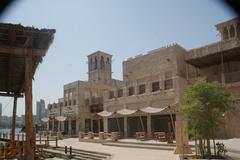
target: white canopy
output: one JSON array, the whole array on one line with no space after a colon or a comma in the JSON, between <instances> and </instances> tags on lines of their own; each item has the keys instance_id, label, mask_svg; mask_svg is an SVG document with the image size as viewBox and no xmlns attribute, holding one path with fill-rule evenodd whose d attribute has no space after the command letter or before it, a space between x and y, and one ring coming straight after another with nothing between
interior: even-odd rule
<instances>
[{"instance_id":1,"label":"white canopy","mask_svg":"<svg viewBox=\"0 0 240 160\"><path fill-rule=\"evenodd\" d=\"M154 108L149 106L141 109L140 110L147 113L157 113L162 111L166 109L168 107L160 108Z\"/></svg>"},{"instance_id":2,"label":"white canopy","mask_svg":"<svg viewBox=\"0 0 240 160\"><path fill-rule=\"evenodd\" d=\"M100 115L98 116L106 117L110 116L114 113L113 112L109 112L105 110L96 114Z\"/></svg>"},{"instance_id":3,"label":"white canopy","mask_svg":"<svg viewBox=\"0 0 240 160\"><path fill-rule=\"evenodd\" d=\"M55 119L62 122L66 120L67 117L61 116L57 116L59 117L55 117Z\"/></svg>"},{"instance_id":4,"label":"white canopy","mask_svg":"<svg viewBox=\"0 0 240 160\"><path fill-rule=\"evenodd\" d=\"M123 108L125 109L122 109L116 112L119 114L124 115L129 115L134 113L138 110L133 110L127 109Z\"/></svg>"},{"instance_id":5,"label":"white canopy","mask_svg":"<svg viewBox=\"0 0 240 160\"><path fill-rule=\"evenodd\" d=\"M41 119L43 122L48 122L49 120L49 118L47 117L45 117Z\"/></svg>"}]
</instances>

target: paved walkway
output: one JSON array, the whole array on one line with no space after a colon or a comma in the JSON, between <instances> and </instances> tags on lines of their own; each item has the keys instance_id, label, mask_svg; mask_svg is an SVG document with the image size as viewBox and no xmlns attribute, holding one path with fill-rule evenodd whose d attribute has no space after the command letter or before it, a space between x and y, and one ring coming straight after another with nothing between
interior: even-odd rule
<instances>
[{"instance_id":1,"label":"paved walkway","mask_svg":"<svg viewBox=\"0 0 240 160\"><path fill-rule=\"evenodd\" d=\"M173 151L159 150L142 149L134 148L125 148L109 146L104 146L98 143L94 143L80 142L79 143L78 138L67 138L69 139L59 140L58 145L63 147L66 146L71 146L76 149L80 149L92 151L107 153L111 154L113 156L111 160L179 160L179 156L173 154Z\"/></svg>"},{"instance_id":2,"label":"paved walkway","mask_svg":"<svg viewBox=\"0 0 240 160\"><path fill-rule=\"evenodd\" d=\"M98 143L79 142L77 138L67 138L69 139L59 140L58 144L63 147L66 146L71 146L76 149L80 149L84 150L100 152L107 153L113 155L112 160L179 160L179 156L173 154L173 151L161 150L142 149L136 148L126 148L110 146L104 146ZM240 147L239 149L240 143L240 138L233 138L235 139L220 140L216 140L216 142L223 142L228 150L230 151L231 150L235 152L228 152L227 154L234 157L234 159L240 159ZM155 141L151 140L153 141L142 141L140 142L144 143L160 144L164 142L159 142ZM128 142L137 142L136 140L132 139L124 139L119 141ZM193 140L192 142L191 140L190 144L194 144ZM53 146L56 143L52 142L51 142Z\"/></svg>"}]
</instances>

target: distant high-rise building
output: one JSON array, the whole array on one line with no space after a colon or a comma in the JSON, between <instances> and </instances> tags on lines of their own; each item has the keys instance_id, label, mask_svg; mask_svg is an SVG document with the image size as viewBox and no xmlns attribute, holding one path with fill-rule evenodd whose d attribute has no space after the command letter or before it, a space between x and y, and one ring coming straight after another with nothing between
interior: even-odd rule
<instances>
[{"instance_id":1,"label":"distant high-rise building","mask_svg":"<svg viewBox=\"0 0 240 160\"><path fill-rule=\"evenodd\" d=\"M0 103L0 117L2 117L2 103Z\"/></svg>"},{"instance_id":2,"label":"distant high-rise building","mask_svg":"<svg viewBox=\"0 0 240 160\"><path fill-rule=\"evenodd\" d=\"M41 123L41 119L46 116L45 101L42 99L39 100L41 101L37 101L36 106L36 123L39 124Z\"/></svg>"}]
</instances>

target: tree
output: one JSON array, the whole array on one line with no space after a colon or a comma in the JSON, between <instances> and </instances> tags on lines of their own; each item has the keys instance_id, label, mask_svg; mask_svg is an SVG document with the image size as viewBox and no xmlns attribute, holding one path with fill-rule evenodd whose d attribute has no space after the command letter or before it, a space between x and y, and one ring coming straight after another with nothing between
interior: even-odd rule
<instances>
[{"instance_id":1,"label":"tree","mask_svg":"<svg viewBox=\"0 0 240 160\"><path fill-rule=\"evenodd\" d=\"M205 80L200 80L195 83L188 88L185 92L184 96L185 104L181 107L181 111L185 114L184 115L187 125L187 129L188 133L196 138L195 143L198 139L199 143L199 149L201 158L206 156L211 157L210 138L212 138L214 146L214 152L216 156L215 145L215 134L219 127L223 122L225 112L234 109L234 96L226 90L225 86L217 82L208 82ZM207 151L205 151L205 142L207 143L206 145Z\"/></svg>"}]
</instances>

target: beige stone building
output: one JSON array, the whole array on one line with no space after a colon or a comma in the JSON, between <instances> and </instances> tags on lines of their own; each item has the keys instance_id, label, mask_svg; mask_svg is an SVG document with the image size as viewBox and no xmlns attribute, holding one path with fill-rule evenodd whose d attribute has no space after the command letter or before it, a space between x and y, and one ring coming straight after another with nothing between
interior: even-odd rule
<instances>
[{"instance_id":1,"label":"beige stone building","mask_svg":"<svg viewBox=\"0 0 240 160\"><path fill-rule=\"evenodd\" d=\"M120 114L114 114L108 117L108 127L105 131L111 132L114 131L119 131L123 132L125 137L133 137L136 132L143 131L150 133L160 131L168 132L169 130L173 130L171 118L172 118L174 122L175 117L174 108L171 116L169 112L162 112L151 114L139 111L139 110L147 107L160 108L164 108L169 106L175 108L175 106L179 104L181 96L187 84L186 77L186 63L184 62L184 58L187 51L176 43L172 45L151 51L144 55L139 55L133 58L131 58L123 62L123 81L124 83L122 87L115 88L112 90L104 92L104 110L111 112L116 112L122 109L137 110L135 113L123 116ZM119 128L116 127L116 117L118 118Z\"/></svg>"},{"instance_id":2,"label":"beige stone building","mask_svg":"<svg viewBox=\"0 0 240 160\"><path fill-rule=\"evenodd\" d=\"M187 79L190 85L191 84L201 77L206 77L210 81L217 81L224 84L228 87L228 90L232 92L235 96L239 106L240 104L240 18L236 18L231 20L218 24L214 27L219 31L221 37L220 41L201 47L190 50L187 52L185 60L187 63L187 71L188 75ZM240 137L240 126L238 123L240 120L240 114L235 112L236 113L228 113L225 117L225 123L222 127L222 131L220 132L218 136L223 137Z\"/></svg>"},{"instance_id":3,"label":"beige stone building","mask_svg":"<svg viewBox=\"0 0 240 160\"><path fill-rule=\"evenodd\" d=\"M182 101L182 96L184 91L188 85L193 83L200 78L205 77L210 81L218 81L227 85L229 90L235 94L237 99L240 100L240 19L233 19L222 23L215 25L222 38L218 42L194 49L187 50L177 44L172 44L168 46L153 50L143 55L138 55L123 62L123 81L116 80L112 79L112 60L111 62L112 55L99 51L88 56L88 81L77 81L64 85L63 103L63 105L56 105L61 111L61 115L67 117L62 128L63 132L74 135L81 131L91 131L96 132L103 131L108 132L119 131L126 137L133 137L136 132L141 131L145 131L150 135L154 132L174 132L174 122L176 118L175 114ZM226 125L224 125L222 130L219 134L226 137L240 136L240 127L237 125L240 115L225 115L226 121ZM54 107L49 107L49 117L56 117L60 112L54 111ZM48 106L54 106L53 103Z\"/></svg>"},{"instance_id":4,"label":"beige stone building","mask_svg":"<svg viewBox=\"0 0 240 160\"><path fill-rule=\"evenodd\" d=\"M122 82L118 80L112 79L112 70L111 66L112 60L112 55L99 51L98 51L88 56L89 68L88 76L90 80L86 81L77 81L64 85L63 90L63 102L54 103L48 105L49 111L49 117L51 117L49 124L50 130L57 130L58 123L55 117L62 115L61 116L67 117L61 126L61 131L69 135L76 135L80 131L86 131L84 132L92 131L96 132L103 131L103 120L95 114L103 110L103 95L104 91L108 90L114 87L120 86ZM61 114L57 114L61 112Z\"/></svg>"}]
</instances>

